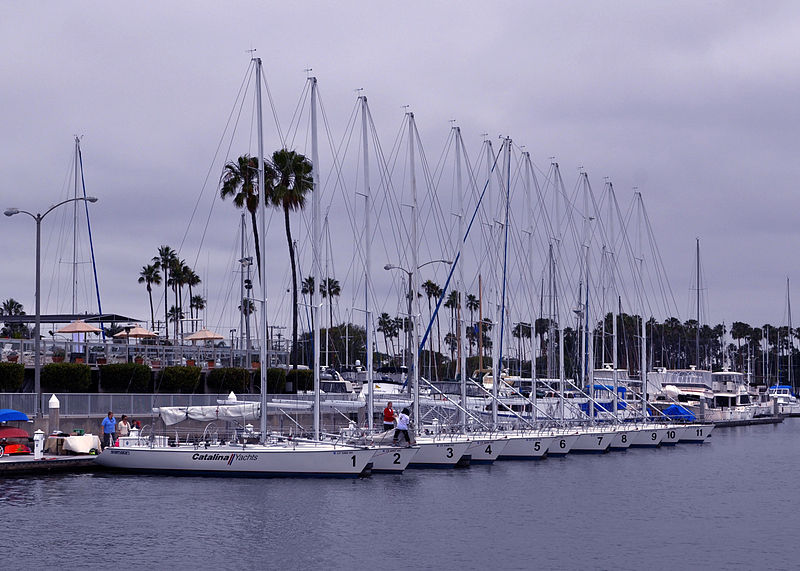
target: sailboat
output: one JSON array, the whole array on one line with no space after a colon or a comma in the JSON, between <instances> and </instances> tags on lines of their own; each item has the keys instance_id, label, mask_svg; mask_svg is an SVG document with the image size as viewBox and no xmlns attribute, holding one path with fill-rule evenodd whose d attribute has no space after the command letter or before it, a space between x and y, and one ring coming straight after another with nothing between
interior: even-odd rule
<instances>
[{"instance_id":1,"label":"sailboat","mask_svg":"<svg viewBox=\"0 0 800 571\"><path fill-rule=\"evenodd\" d=\"M321 417L319 375L319 344L315 342L315 365L314 440L308 440L270 436L267 427L267 367L261 366L261 399L257 411L260 422L260 432L240 432L231 438L221 437L207 425L202 439L191 442L175 442L170 446L164 437L138 438L128 446L107 448L98 456L97 463L116 470L184 474L205 474L221 476L327 476L356 477L370 470L376 448L320 441L320 423ZM254 58L258 132L258 189L264 189L265 179L261 94L262 63L260 58ZM310 78L312 85L311 97L312 145L312 158L314 183L315 229L318 229L319 193L320 183L316 131L316 78ZM268 363L266 342L267 336L266 310L260 311L260 363ZM266 252L265 195L259 205L262 230L260 234L262 252ZM261 267L262 303L266 303L266 262ZM240 404L220 404L219 407L241 407ZM315 231L315 249L317 246L317 231ZM249 443L255 437L258 443Z\"/></svg>"}]
</instances>

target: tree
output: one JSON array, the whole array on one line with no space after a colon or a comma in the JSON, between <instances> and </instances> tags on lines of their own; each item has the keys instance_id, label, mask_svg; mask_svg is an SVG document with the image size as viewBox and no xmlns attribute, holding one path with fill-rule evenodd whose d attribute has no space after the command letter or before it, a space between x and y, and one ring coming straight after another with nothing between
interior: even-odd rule
<instances>
[{"instance_id":1,"label":"tree","mask_svg":"<svg viewBox=\"0 0 800 571\"><path fill-rule=\"evenodd\" d=\"M301 288L301 292L303 296L309 295L309 305L314 306L314 288L315 282L313 276L308 276L302 280ZM314 329L314 313L312 310L311 315L311 319L312 321L311 326L312 332Z\"/></svg>"},{"instance_id":2,"label":"tree","mask_svg":"<svg viewBox=\"0 0 800 571\"><path fill-rule=\"evenodd\" d=\"M157 256L153 257L152 260L156 268L163 270L164 275L165 295L164 301L165 333L164 337L168 338L168 304L169 272L172 265L177 258L177 254L172 248L167 245L163 245L159 247Z\"/></svg>"},{"instance_id":3,"label":"tree","mask_svg":"<svg viewBox=\"0 0 800 571\"><path fill-rule=\"evenodd\" d=\"M273 206L282 209L284 214L284 222L292 274L292 292L293 296L292 313L292 339L293 347L297 342L298 310L298 287L296 262L291 230L289 212L295 210L302 210L305 204L307 194L313 190L312 169L311 163L305 156L286 149L281 149L273 153L266 184L267 201ZM296 369L299 352L292 350L292 366Z\"/></svg>"},{"instance_id":4,"label":"tree","mask_svg":"<svg viewBox=\"0 0 800 571\"><path fill-rule=\"evenodd\" d=\"M152 295L152 284L160 285L161 281L161 278L157 264L150 264L142 267L138 279L138 283L145 283L149 298L151 317L151 327L155 329L154 318L154 309Z\"/></svg>"},{"instance_id":5,"label":"tree","mask_svg":"<svg viewBox=\"0 0 800 571\"><path fill-rule=\"evenodd\" d=\"M0 307L0 316L4 315L9 316L26 315L22 304L13 298L9 298L4 301ZM24 324L16 323L3 327L2 332L2 336L15 338L30 337L30 330Z\"/></svg>"},{"instance_id":6,"label":"tree","mask_svg":"<svg viewBox=\"0 0 800 571\"><path fill-rule=\"evenodd\" d=\"M232 197L235 208L245 208L250 212L251 222L255 244L256 261L260 276L261 258L258 229L256 214L259 204L258 173L258 159L246 154L233 161L229 162L224 166L220 181L220 196L223 200L228 197Z\"/></svg>"},{"instance_id":7,"label":"tree","mask_svg":"<svg viewBox=\"0 0 800 571\"><path fill-rule=\"evenodd\" d=\"M199 318L199 312L205 309L207 300L201 295L194 295L190 297L190 311L194 309L198 318Z\"/></svg>"},{"instance_id":8,"label":"tree","mask_svg":"<svg viewBox=\"0 0 800 571\"><path fill-rule=\"evenodd\" d=\"M377 331L383 334L385 343L386 353L390 355L388 344L388 339L392 337L392 333L395 329L395 324L394 319L389 316L389 314L384 312L379 317L377 323Z\"/></svg>"},{"instance_id":9,"label":"tree","mask_svg":"<svg viewBox=\"0 0 800 571\"><path fill-rule=\"evenodd\" d=\"M189 303L190 311L190 318L194 319L195 317L199 317L199 310L205 308L205 300L201 296L193 296L192 288L197 286L201 283L201 279L193 269L187 266L184 278L184 282L188 288L190 304ZM196 308L193 303L195 297L202 299L202 308ZM196 329L194 320L192 322L192 331ZM196 316L192 310L194 309L198 309L198 313Z\"/></svg>"},{"instance_id":10,"label":"tree","mask_svg":"<svg viewBox=\"0 0 800 571\"><path fill-rule=\"evenodd\" d=\"M454 337L456 341L456 348L458 348L459 342L459 336L457 332L459 331L458 323L456 315L460 304L460 292L453 290L449 294L445 303L446 308L450 309L451 313L450 327L449 331ZM451 350L451 364L454 359ZM445 343L448 344L447 339L445 339Z\"/></svg>"},{"instance_id":11,"label":"tree","mask_svg":"<svg viewBox=\"0 0 800 571\"><path fill-rule=\"evenodd\" d=\"M334 326L333 319L333 298L340 296L341 292L341 287L338 280L331 278L326 278L320 285L320 292L323 298L329 298L329 318L328 327L330 328ZM334 344L334 352L336 348Z\"/></svg>"},{"instance_id":12,"label":"tree","mask_svg":"<svg viewBox=\"0 0 800 571\"><path fill-rule=\"evenodd\" d=\"M475 329L474 312L479 310L480 306L480 301L476 295L472 294L468 294L466 298L466 308L470 314L470 323L471 327L468 330L468 338L470 329L473 329L473 334L470 340L470 357L472 353L473 342L477 335L477 331Z\"/></svg>"},{"instance_id":13,"label":"tree","mask_svg":"<svg viewBox=\"0 0 800 571\"><path fill-rule=\"evenodd\" d=\"M428 280L422 284L423 293L428 298L429 314L429 323L433 319L432 306L432 298L438 298L441 294L441 290L440 286L431 280ZM433 336L429 334L429 377L431 369L434 365L433 346ZM437 377L438 375L438 365L437 368Z\"/></svg>"}]
</instances>

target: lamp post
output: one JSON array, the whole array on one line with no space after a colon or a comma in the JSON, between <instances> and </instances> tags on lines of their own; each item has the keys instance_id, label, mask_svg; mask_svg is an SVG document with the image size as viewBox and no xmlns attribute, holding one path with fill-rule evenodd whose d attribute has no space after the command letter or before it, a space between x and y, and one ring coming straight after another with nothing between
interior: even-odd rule
<instances>
[{"instance_id":1,"label":"lamp post","mask_svg":"<svg viewBox=\"0 0 800 571\"><path fill-rule=\"evenodd\" d=\"M62 201L52 206L43 213L34 214L30 212L16 208L9 208L4 211L4 214L9 217L21 213L26 214L33 218L36 224L35 294L35 317L34 338L35 390L36 394L35 413L37 417L41 416L41 367L40 344L40 323L41 319L40 298L40 262L41 222L44 217L56 208L67 203L79 201L97 202L98 198L94 197L78 197Z\"/></svg>"},{"instance_id":2,"label":"lamp post","mask_svg":"<svg viewBox=\"0 0 800 571\"><path fill-rule=\"evenodd\" d=\"M408 280L407 302L408 322L409 326L407 332L407 344L408 358L411 359L412 355L411 351L413 346L412 340L412 336L415 332L414 325L414 321L412 318L412 307L413 293L412 280L414 272L406 269L400 266L390 264L386 264L383 269L387 271L394 270L400 270L406 273ZM418 270L425 266L435 263L442 263L450 265L452 261L441 259L427 261L416 268ZM413 379L416 379L417 371L414 371L414 375ZM411 391L411 387L409 383L409 392Z\"/></svg>"}]
</instances>

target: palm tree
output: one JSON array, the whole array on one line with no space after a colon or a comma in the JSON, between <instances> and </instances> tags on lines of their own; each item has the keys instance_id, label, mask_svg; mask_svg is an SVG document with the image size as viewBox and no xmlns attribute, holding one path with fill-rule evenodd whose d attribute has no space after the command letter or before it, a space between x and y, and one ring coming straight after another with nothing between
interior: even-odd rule
<instances>
[{"instance_id":1,"label":"palm tree","mask_svg":"<svg viewBox=\"0 0 800 571\"><path fill-rule=\"evenodd\" d=\"M260 273L261 258L258 229L256 215L259 203L258 174L258 159L247 154L239 157L236 161L228 162L225 166L220 181L220 196L223 200L228 197L232 197L235 208L246 208L251 214L251 223L255 244L256 263Z\"/></svg>"},{"instance_id":2,"label":"palm tree","mask_svg":"<svg viewBox=\"0 0 800 571\"><path fill-rule=\"evenodd\" d=\"M445 307L449 308L451 312L450 328L449 333L453 335L456 340L456 349L458 346L458 337L455 331L459 329L457 324L456 313L460 305L460 295L458 291L453 290L449 294L445 303ZM451 353L451 364L453 360L452 350ZM445 343L448 344L446 335Z\"/></svg>"},{"instance_id":3,"label":"palm tree","mask_svg":"<svg viewBox=\"0 0 800 571\"><path fill-rule=\"evenodd\" d=\"M198 309L192 305L195 297L202 297L193 295L192 288L197 286L202 282L200 278L194 270L187 266L186 269L185 279L184 281L188 288L190 304L189 303L190 313L190 318L194 319L195 315L193 314L192 309ZM192 330L196 330L195 321L192 321ZM203 308L205 304L205 300L203 300ZM197 316L199 318L199 312Z\"/></svg>"},{"instance_id":4,"label":"palm tree","mask_svg":"<svg viewBox=\"0 0 800 571\"><path fill-rule=\"evenodd\" d=\"M177 254L172 248L167 245L163 245L158 248L158 254L152 260L157 269L163 270L164 274L165 296L164 300L165 320L164 326L165 330L164 338L168 338L168 334L169 330L168 325L168 300L169 272L173 263L177 258Z\"/></svg>"},{"instance_id":5,"label":"palm tree","mask_svg":"<svg viewBox=\"0 0 800 571\"><path fill-rule=\"evenodd\" d=\"M168 315L169 321L173 322L177 324L184 316L183 310L179 306L173 305L168 311Z\"/></svg>"},{"instance_id":6,"label":"palm tree","mask_svg":"<svg viewBox=\"0 0 800 571\"><path fill-rule=\"evenodd\" d=\"M432 318L432 298L438 298L441 294L441 290L440 286L431 280L428 280L422 284L423 291L428 300L429 312L429 323ZM434 360L433 355L433 336L429 336L429 377L432 377L431 372L431 368ZM437 375L438 377L438 370Z\"/></svg>"},{"instance_id":7,"label":"palm tree","mask_svg":"<svg viewBox=\"0 0 800 571\"><path fill-rule=\"evenodd\" d=\"M341 287L338 280L330 278L326 278L320 285L320 292L323 298L330 298L329 303L329 328L334 327L333 318L333 298L340 296L341 292ZM334 353L336 349L334 344Z\"/></svg>"},{"instance_id":8,"label":"palm tree","mask_svg":"<svg viewBox=\"0 0 800 571\"><path fill-rule=\"evenodd\" d=\"M468 294L466 300L466 308L470 313L470 324L473 329L475 324L474 319L474 312L479 310L480 306L480 300L473 294ZM474 343L470 342L470 356L471 354L471 349Z\"/></svg>"},{"instance_id":9,"label":"palm tree","mask_svg":"<svg viewBox=\"0 0 800 571\"><path fill-rule=\"evenodd\" d=\"M189 269L185 261L175 258L172 263L170 269L170 274L169 285L172 286L175 297L175 305L181 309L181 319L183 319L185 315L183 311L182 294L182 288L185 282ZM182 320L174 320L175 328L175 338L178 339L180 334L182 334L183 324Z\"/></svg>"},{"instance_id":10,"label":"palm tree","mask_svg":"<svg viewBox=\"0 0 800 571\"><path fill-rule=\"evenodd\" d=\"M196 310L196 314L199 319L199 312L205 309L207 300L201 295L194 295L190 297L190 312L192 309Z\"/></svg>"},{"instance_id":11,"label":"palm tree","mask_svg":"<svg viewBox=\"0 0 800 571\"><path fill-rule=\"evenodd\" d=\"M152 295L152 284L160 285L161 279L157 263L143 266L138 279L138 283L145 283L149 298L151 317L151 327L155 329L154 320L154 309Z\"/></svg>"},{"instance_id":12,"label":"palm tree","mask_svg":"<svg viewBox=\"0 0 800 571\"><path fill-rule=\"evenodd\" d=\"M387 355L389 355L388 339L390 337L395 325L394 319L389 316L389 314L384 312L378 317L377 326L377 331L383 334L384 338L386 351Z\"/></svg>"},{"instance_id":13,"label":"palm tree","mask_svg":"<svg viewBox=\"0 0 800 571\"><path fill-rule=\"evenodd\" d=\"M301 285L301 292L303 296L309 295L309 305L314 306L314 292L315 281L313 276L308 276L302 280ZM311 326L312 332L314 329L314 313L312 310L311 315Z\"/></svg>"},{"instance_id":14,"label":"palm tree","mask_svg":"<svg viewBox=\"0 0 800 571\"><path fill-rule=\"evenodd\" d=\"M19 302L12 298L9 298L4 301L0 307L0 315L5 315L9 316L18 315L25 315L23 305ZM13 337L18 338L23 337L30 338L30 332L26 325L19 323L21 324L12 324L3 327L1 334L6 337Z\"/></svg>"},{"instance_id":15,"label":"palm tree","mask_svg":"<svg viewBox=\"0 0 800 571\"><path fill-rule=\"evenodd\" d=\"M311 163L305 156L286 149L281 149L273 153L267 181L267 199L272 206L283 209L284 215L284 221L292 273L292 291L293 295L292 314L292 342L293 368L296 369L299 352L293 349L297 344L298 308L298 289L296 260L291 231L289 213L293 210L300 210L304 207L307 193L313 191L312 168Z\"/></svg>"},{"instance_id":16,"label":"palm tree","mask_svg":"<svg viewBox=\"0 0 800 571\"><path fill-rule=\"evenodd\" d=\"M25 312L21 303L12 298L9 298L3 302L0 308L0 315L5 315L9 316L18 315L25 315Z\"/></svg>"}]
</instances>

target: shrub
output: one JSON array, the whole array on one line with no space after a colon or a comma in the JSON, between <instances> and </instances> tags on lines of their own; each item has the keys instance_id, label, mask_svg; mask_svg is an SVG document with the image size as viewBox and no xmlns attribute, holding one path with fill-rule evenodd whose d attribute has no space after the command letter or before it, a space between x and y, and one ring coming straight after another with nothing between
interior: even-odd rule
<instances>
[{"instance_id":1,"label":"shrub","mask_svg":"<svg viewBox=\"0 0 800 571\"><path fill-rule=\"evenodd\" d=\"M198 367L178 366L171 366L164 369L161 374L156 386L157 392L166 393L194 393L199 384L202 370Z\"/></svg>"},{"instance_id":2,"label":"shrub","mask_svg":"<svg viewBox=\"0 0 800 571\"><path fill-rule=\"evenodd\" d=\"M0 365L0 390L6 392L14 392L19 390L22 386L24 378L24 365L17 363L12 363L2 362Z\"/></svg>"},{"instance_id":3,"label":"shrub","mask_svg":"<svg viewBox=\"0 0 800 571\"><path fill-rule=\"evenodd\" d=\"M285 392L286 378L286 372L284 369L276 368L269 368L267 371L267 392L270 394L281 394ZM255 374L254 384L260 388L260 377L257 371Z\"/></svg>"},{"instance_id":4,"label":"shrub","mask_svg":"<svg viewBox=\"0 0 800 571\"><path fill-rule=\"evenodd\" d=\"M288 370L286 374L286 379L287 385L290 381L295 391L311 391L315 387L313 386L314 380L313 371L305 369Z\"/></svg>"},{"instance_id":5,"label":"shrub","mask_svg":"<svg viewBox=\"0 0 800 571\"><path fill-rule=\"evenodd\" d=\"M99 368L100 372L100 381L104 390L110 392L150 392L152 388L151 370L149 366L132 363L122 363L118 364L101 365Z\"/></svg>"},{"instance_id":6,"label":"shrub","mask_svg":"<svg viewBox=\"0 0 800 571\"><path fill-rule=\"evenodd\" d=\"M250 375L246 369L230 367L231 368L222 368L210 370L207 377L207 382L209 389L219 394L233 392L238 393L246 391L249 383Z\"/></svg>"},{"instance_id":7,"label":"shrub","mask_svg":"<svg viewBox=\"0 0 800 571\"><path fill-rule=\"evenodd\" d=\"M87 364L65 363L53 363L43 366L41 373L41 383L43 391L50 392L87 392L91 385L91 369Z\"/></svg>"}]
</instances>

